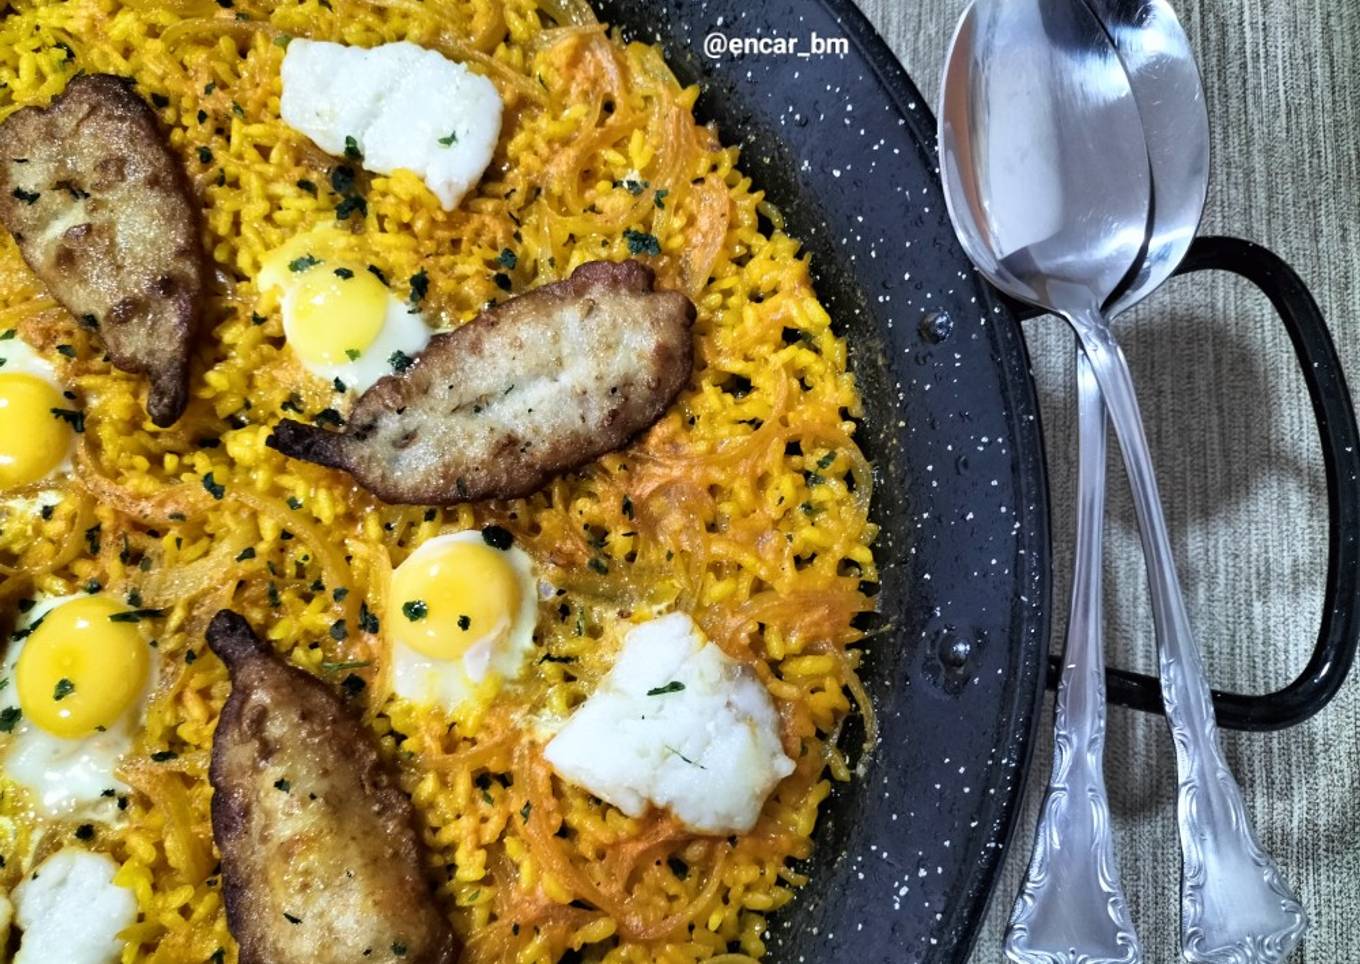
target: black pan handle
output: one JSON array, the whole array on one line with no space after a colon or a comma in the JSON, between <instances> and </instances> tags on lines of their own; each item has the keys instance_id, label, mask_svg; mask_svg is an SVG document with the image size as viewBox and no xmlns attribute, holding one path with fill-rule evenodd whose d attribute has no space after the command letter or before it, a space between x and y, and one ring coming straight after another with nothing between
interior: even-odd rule
<instances>
[{"instance_id":1,"label":"black pan handle","mask_svg":"<svg viewBox=\"0 0 1360 964\"><path fill-rule=\"evenodd\" d=\"M1332 699L1344 681L1353 662L1360 633L1360 441L1355 412L1336 350L1318 305L1299 275L1270 250L1248 241L1226 237L1196 238L1177 274L1220 269L1248 279L1267 296L1288 331L1304 377L1318 427L1326 479L1329 519L1328 569L1318 641L1304 670L1291 684L1269 695L1250 695L1213 690L1213 700L1220 727L1256 731L1285 729L1310 718ZM1114 668L1107 672L1107 696L1113 703L1149 712L1162 713L1161 689L1157 678ZM1051 656L1048 677L1050 687L1056 686L1061 672L1060 659ZM1022 318L1036 316L1035 308L1020 305L1016 314Z\"/></svg>"}]
</instances>

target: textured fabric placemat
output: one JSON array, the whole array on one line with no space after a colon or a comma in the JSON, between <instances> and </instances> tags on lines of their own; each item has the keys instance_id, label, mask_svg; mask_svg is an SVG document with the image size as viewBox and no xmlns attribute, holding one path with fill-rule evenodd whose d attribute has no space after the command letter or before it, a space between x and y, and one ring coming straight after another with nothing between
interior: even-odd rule
<instances>
[{"instance_id":1,"label":"textured fabric placemat","mask_svg":"<svg viewBox=\"0 0 1360 964\"><path fill-rule=\"evenodd\" d=\"M1263 298L1244 281L1201 274L1175 281L1119 324L1138 386L1189 607L1215 686L1262 693L1285 684L1302 668L1316 636L1326 559L1326 506L1316 429L1286 334ZM1360 4L1352 0L1174 0L1202 66L1212 133L1212 183L1203 232L1235 235L1262 243L1281 255L1305 278L1328 318L1353 388L1360 382L1360 65ZM1294 961L1341 964L1360 959L1360 682L1354 674L1331 705L1303 726L1276 734L1226 734L1227 751L1259 833L1307 905L1313 927ZM1179 855L1173 815L1174 769L1169 738L1161 718L1111 709L1106 760L1122 877L1149 962L1177 961ZM1057 321L1044 319L1027 324L1048 444L1055 534L1055 632L1063 630L1069 581L1075 469L1071 338ZM1113 663L1143 670L1153 668L1153 636L1141 558L1123 471L1112 464L1106 567L1107 652ZM965 0L859 0L933 106L937 96L943 55ZM972 959L999 961L1002 930L1029 851L1037 806L1051 760L1051 713L1046 712L1020 830Z\"/></svg>"}]
</instances>

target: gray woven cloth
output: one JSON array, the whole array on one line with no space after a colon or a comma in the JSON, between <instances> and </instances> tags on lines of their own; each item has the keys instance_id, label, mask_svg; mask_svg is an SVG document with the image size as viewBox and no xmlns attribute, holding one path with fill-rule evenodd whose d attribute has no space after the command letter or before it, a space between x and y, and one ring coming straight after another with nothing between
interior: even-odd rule
<instances>
[{"instance_id":1,"label":"gray woven cloth","mask_svg":"<svg viewBox=\"0 0 1360 964\"><path fill-rule=\"evenodd\" d=\"M1121 336L1137 382L1191 614L1215 686L1264 693L1287 683L1302 669L1317 634L1327 547L1325 488L1314 421L1286 334L1256 289L1231 277L1199 274L1175 281L1121 322ZM1173 0L1199 56L1213 137L1212 184L1203 232L1245 237L1272 248L1300 272L1324 309L1353 386L1360 386L1360 65L1360 3L1355 0ZM1227 752L1263 842L1301 893L1313 924L1296 961L1343 964L1360 960L1360 680L1353 675L1333 703L1305 725L1277 734L1226 734ZM1174 763L1165 725L1157 718L1115 708L1110 713L1107 765L1122 876L1149 962L1176 961L1178 852L1173 814ZM1055 528L1055 630L1064 623L1071 552L1074 475L1072 342L1058 321L1044 319L1027 325L1048 445ZM1115 664L1147 670L1154 666L1153 634L1140 554L1123 471L1112 464L1107 549L1107 652ZM931 103L935 103L944 51L965 0L859 0ZM1000 960L1002 930L1028 854L1040 794L1049 770L1051 714L1046 713L1021 827L972 959Z\"/></svg>"}]
</instances>

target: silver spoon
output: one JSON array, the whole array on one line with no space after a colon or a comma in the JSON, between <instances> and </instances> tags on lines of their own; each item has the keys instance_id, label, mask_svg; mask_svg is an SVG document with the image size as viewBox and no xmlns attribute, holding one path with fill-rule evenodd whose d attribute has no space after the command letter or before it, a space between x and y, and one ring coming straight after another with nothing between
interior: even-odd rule
<instances>
[{"instance_id":1,"label":"silver spoon","mask_svg":"<svg viewBox=\"0 0 1360 964\"><path fill-rule=\"evenodd\" d=\"M1135 395L1125 361L1100 311L1136 260L1153 218L1149 152L1131 82L1102 27L1081 0L980 0L960 22L947 63L940 115L941 168L951 215L965 249L986 277L1007 293L1055 312L1071 322L1107 403L1124 453L1147 557L1165 702L1177 753L1179 821L1184 859L1182 886L1182 952L1188 961L1280 961L1299 940L1306 924L1302 908L1254 837L1238 789L1220 750L1208 687L1181 596ZM1079 950L1069 945L1055 960L1075 960ZM1118 891L1105 880L1095 892L1105 898ZM1117 36L1129 26L1113 21L1110 32ZM1096 913L1110 914L1108 899Z\"/></svg>"},{"instance_id":2,"label":"silver spoon","mask_svg":"<svg viewBox=\"0 0 1360 964\"><path fill-rule=\"evenodd\" d=\"M1105 409L1092 368L1079 347L1076 353L1079 467L1074 570L1063 674L1055 704L1053 769L1041 809L1031 860L1007 928L1005 953L1016 964L1045 964L1067 956L1097 964L1142 961L1142 952L1119 880L1102 765L1105 734L1105 698L1101 600L1102 540L1106 460ZM1187 37L1165 0L1086 0L1114 42L1139 110L1149 155L1154 203L1146 248L1128 285L1104 311L1110 322L1148 296L1171 276L1193 240L1207 194L1209 133L1200 78Z\"/></svg>"}]
</instances>

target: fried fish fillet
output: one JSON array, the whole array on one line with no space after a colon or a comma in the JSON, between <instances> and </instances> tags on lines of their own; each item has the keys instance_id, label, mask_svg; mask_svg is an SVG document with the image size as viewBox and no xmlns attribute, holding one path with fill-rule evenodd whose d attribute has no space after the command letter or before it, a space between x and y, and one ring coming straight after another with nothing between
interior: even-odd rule
<instances>
[{"instance_id":1,"label":"fried fish fillet","mask_svg":"<svg viewBox=\"0 0 1360 964\"><path fill-rule=\"evenodd\" d=\"M681 293L653 290L653 272L638 261L598 262L580 265L567 280L543 286L488 310L461 328L435 336L407 370L381 379L358 399L345 432L335 433L291 420L279 422L268 443L288 456L343 469L385 502L447 505L482 498L514 498L534 492L554 474L576 468L619 447L658 419L689 378L692 361L691 330L695 308Z\"/></svg>"},{"instance_id":2,"label":"fried fish fillet","mask_svg":"<svg viewBox=\"0 0 1360 964\"><path fill-rule=\"evenodd\" d=\"M110 75L81 75L46 108L24 107L0 123L0 219L13 235L26 262L65 308L86 324L97 327L114 366L150 378L148 411L156 425L172 424L186 407L189 346L200 321L207 271L199 235L197 208L181 165L171 153L150 107L132 90L129 81Z\"/></svg>"},{"instance_id":3,"label":"fried fish fillet","mask_svg":"<svg viewBox=\"0 0 1360 964\"><path fill-rule=\"evenodd\" d=\"M379 755L371 735L331 689L310 674L282 662L237 613L223 609L206 630L209 646L226 663L233 684L215 733L210 770L213 833L222 858L223 889L229 926L238 943L241 964L324 964L328 962L400 962L404 964L455 964L459 945L424 876L412 805Z\"/></svg>"}]
</instances>

